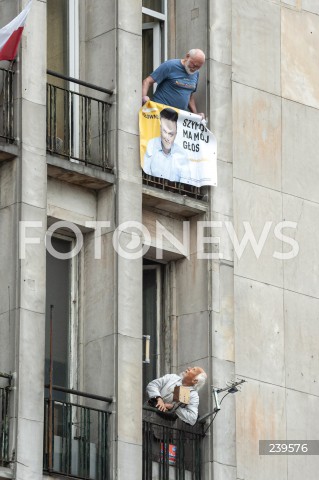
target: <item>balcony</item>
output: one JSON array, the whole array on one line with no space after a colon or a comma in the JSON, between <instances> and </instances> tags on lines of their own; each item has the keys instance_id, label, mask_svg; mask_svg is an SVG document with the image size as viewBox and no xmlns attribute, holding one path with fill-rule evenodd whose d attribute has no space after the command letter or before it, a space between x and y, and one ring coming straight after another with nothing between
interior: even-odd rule
<instances>
[{"instance_id":1,"label":"balcony","mask_svg":"<svg viewBox=\"0 0 319 480\"><path fill-rule=\"evenodd\" d=\"M143 172L143 206L150 210L158 212L169 213L187 219L200 214L205 214L208 210L209 206L208 199L208 187L197 187L189 185L185 185L178 182L171 182L167 180L148 175Z\"/></svg>"},{"instance_id":2,"label":"balcony","mask_svg":"<svg viewBox=\"0 0 319 480\"><path fill-rule=\"evenodd\" d=\"M152 176L147 174L143 171L143 184L152 187L165 191L173 193L200 200L207 199L207 187L199 187L188 185L178 182L171 182L165 179Z\"/></svg>"},{"instance_id":3,"label":"balcony","mask_svg":"<svg viewBox=\"0 0 319 480\"><path fill-rule=\"evenodd\" d=\"M13 126L13 122L14 118L13 113L13 78L14 72L11 70L0 68L0 139L4 140L6 144L7 143L13 143L14 139Z\"/></svg>"},{"instance_id":4,"label":"balcony","mask_svg":"<svg viewBox=\"0 0 319 480\"><path fill-rule=\"evenodd\" d=\"M91 404L98 405L102 402L108 405L112 402L112 398L102 397L60 387L52 386L52 397L45 398L44 445L44 471L48 473L88 480L110 480L108 431L109 427L109 419L111 412L104 408L91 407ZM90 406L84 405L89 402Z\"/></svg>"},{"instance_id":5,"label":"balcony","mask_svg":"<svg viewBox=\"0 0 319 480\"><path fill-rule=\"evenodd\" d=\"M82 94L69 88L63 88L52 83L47 83L47 151L51 153L76 162L106 169L110 169L107 158L108 148L108 133L110 102L96 98L98 91L112 96L112 91L54 72L46 72L57 82L70 84L70 82L75 86L83 86L94 91L96 95L95 97Z\"/></svg>"},{"instance_id":6,"label":"balcony","mask_svg":"<svg viewBox=\"0 0 319 480\"><path fill-rule=\"evenodd\" d=\"M143 411L143 480L148 480L152 479L161 480L201 480L201 448L204 435L204 426L201 422L191 426L179 420L172 421L163 415L158 414L156 410L152 408L144 406Z\"/></svg>"},{"instance_id":7,"label":"balcony","mask_svg":"<svg viewBox=\"0 0 319 480\"><path fill-rule=\"evenodd\" d=\"M15 141L15 132L14 134L16 120L14 117L14 97L13 93L14 87L14 70L7 68L0 68L0 162L10 160L14 158L18 155L18 148Z\"/></svg>"},{"instance_id":8,"label":"balcony","mask_svg":"<svg viewBox=\"0 0 319 480\"><path fill-rule=\"evenodd\" d=\"M0 372L0 436L0 467L6 467L10 461L9 454L9 397L11 386L11 375L5 374ZM1 385L6 382L6 385Z\"/></svg>"}]
</instances>

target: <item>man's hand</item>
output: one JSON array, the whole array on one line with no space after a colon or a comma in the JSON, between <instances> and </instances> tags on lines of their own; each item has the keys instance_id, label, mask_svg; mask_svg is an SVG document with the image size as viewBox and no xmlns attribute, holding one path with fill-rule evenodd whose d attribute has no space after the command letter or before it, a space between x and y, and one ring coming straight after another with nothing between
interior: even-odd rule
<instances>
[{"instance_id":1,"label":"man's hand","mask_svg":"<svg viewBox=\"0 0 319 480\"><path fill-rule=\"evenodd\" d=\"M146 103L145 102L150 100L148 96L147 95L148 92L150 87L155 83L152 77L150 76L147 77L147 78L143 80L142 85L142 104Z\"/></svg>"},{"instance_id":2,"label":"man's hand","mask_svg":"<svg viewBox=\"0 0 319 480\"><path fill-rule=\"evenodd\" d=\"M192 93L190 97L189 103L188 106L190 111L195 114L201 116L202 120L205 119L205 114L203 113L198 113L195 101L194 94Z\"/></svg>"},{"instance_id":3,"label":"man's hand","mask_svg":"<svg viewBox=\"0 0 319 480\"><path fill-rule=\"evenodd\" d=\"M164 403L163 399L159 397L157 400L156 407L159 410L163 412L165 412L172 409L174 405L169 403Z\"/></svg>"}]
</instances>

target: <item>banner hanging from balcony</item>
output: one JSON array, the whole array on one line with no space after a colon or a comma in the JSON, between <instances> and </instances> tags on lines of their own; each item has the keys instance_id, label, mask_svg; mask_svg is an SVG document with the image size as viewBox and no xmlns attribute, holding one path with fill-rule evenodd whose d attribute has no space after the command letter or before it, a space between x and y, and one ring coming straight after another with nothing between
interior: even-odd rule
<instances>
[{"instance_id":1,"label":"banner hanging from balcony","mask_svg":"<svg viewBox=\"0 0 319 480\"><path fill-rule=\"evenodd\" d=\"M149 101L140 109L139 116L140 142L140 155L141 167L146 174L165 179L174 182L179 182L199 187L206 185L217 186L217 143L214 135L201 121L201 116L188 112Z\"/></svg>"},{"instance_id":2,"label":"banner hanging from balcony","mask_svg":"<svg viewBox=\"0 0 319 480\"><path fill-rule=\"evenodd\" d=\"M29 2L19 15L12 20L9 24L0 29L0 61L5 60L11 61L15 59L22 34L26 20L32 4L32 0L29 1Z\"/></svg>"}]
</instances>

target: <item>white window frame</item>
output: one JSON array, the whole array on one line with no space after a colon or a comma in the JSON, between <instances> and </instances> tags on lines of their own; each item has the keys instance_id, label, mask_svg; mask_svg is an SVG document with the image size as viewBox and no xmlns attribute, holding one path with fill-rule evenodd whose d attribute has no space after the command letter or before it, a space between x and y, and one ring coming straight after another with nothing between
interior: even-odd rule
<instances>
[{"instance_id":1,"label":"white window frame","mask_svg":"<svg viewBox=\"0 0 319 480\"><path fill-rule=\"evenodd\" d=\"M70 257L70 283L69 296L70 300L69 307L69 328L68 363L68 371L67 375L69 388L77 389L78 385L78 379L77 375L78 369L78 351L79 329L78 306L78 269L79 255ZM69 236L55 232L54 237L68 242L71 244L70 252L74 249L76 244L76 240Z\"/></svg>"},{"instance_id":2,"label":"white window frame","mask_svg":"<svg viewBox=\"0 0 319 480\"><path fill-rule=\"evenodd\" d=\"M78 79L80 74L79 61L80 51L79 28L79 0L69 0L69 13L68 17L69 37L69 76ZM80 122L79 99L77 95L75 95L73 109L73 121L74 143L74 156L79 158L80 146ZM78 93L79 91L79 85L75 83L70 82L70 89ZM71 160L77 163L79 161ZM70 111L70 117L71 115L71 109Z\"/></svg>"},{"instance_id":3,"label":"white window frame","mask_svg":"<svg viewBox=\"0 0 319 480\"><path fill-rule=\"evenodd\" d=\"M79 268L79 255L71 257L71 268L70 275L71 279L70 286L70 343L69 358L70 362L69 377L69 385L74 389L78 389L78 367L79 361L78 356L79 348L78 350L79 340L79 317L78 313L79 299L79 290L78 286L79 282L78 274ZM76 241L72 238L72 251L75 247Z\"/></svg>"},{"instance_id":4,"label":"white window frame","mask_svg":"<svg viewBox=\"0 0 319 480\"><path fill-rule=\"evenodd\" d=\"M153 70L155 70L161 63L161 35L160 26L159 22L151 22L149 23L144 23L142 29L145 30L153 30Z\"/></svg>"},{"instance_id":5,"label":"white window frame","mask_svg":"<svg viewBox=\"0 0 319 480\"><path fill-rule=\"evenodd\" d=\"M69 25L69 68L70 76L75 78L79 78L79 0L69 0L69 19L68 17ZM71 84L74 89L80 86L76 84Z\"/></svg>"},{"instance_id":6,"label":"white window frame","mask_svg":"<svg viewBox=\"0 0 319 480\"><path fill-rule=\"evenodd\" d=\"M156 343L157 347L156 364L156 378L160 375L161 353L161 338L160 334L161 332L162 310L162 278L161 266L154 264L152 265L143 265L143 270L155 270L156 272L156 317L157 321L156 330ZM145 334L145 332L142 333Z\"/></svg>"},{"instance_id":7,"label":"white window frame","mask_svg":"<svg viewBox=\"0 0 319 480\"><path fill-rule=\"evenodd\" d=\"M142 14L150 16L154 18L154 22L148 23L143 24L143 29L146 28L148 29L153 28L153 45L154 49L153 54L153 65L154 69L160 65L161 61L161 40L160 21L162 21L164 25L163 33L164 37L164 51L163 53L164 61L167 60L167 0L163 0L163 6L164 14L151 9L142 6Z\"/></svg>"}]
</instances>

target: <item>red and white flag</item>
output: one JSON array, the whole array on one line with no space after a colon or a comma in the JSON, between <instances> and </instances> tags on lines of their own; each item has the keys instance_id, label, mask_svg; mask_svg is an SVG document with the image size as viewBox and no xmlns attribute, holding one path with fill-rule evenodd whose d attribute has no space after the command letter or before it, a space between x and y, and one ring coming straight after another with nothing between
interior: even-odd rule
<instances>
[{"instance_id":1,"label":"red and white flag","mask_svg":"<svg viewBox=\"0 0 319 480\"><path fill-rule=\"evenodd\" d=\"M19 15L16 17L8 24L1 29L0 30L0 60L14 60L15 56L16 56L19 44L22 34L26 19L31 7L32 0L29 1L29 2Z\"/></svg>"}]
</instances>

